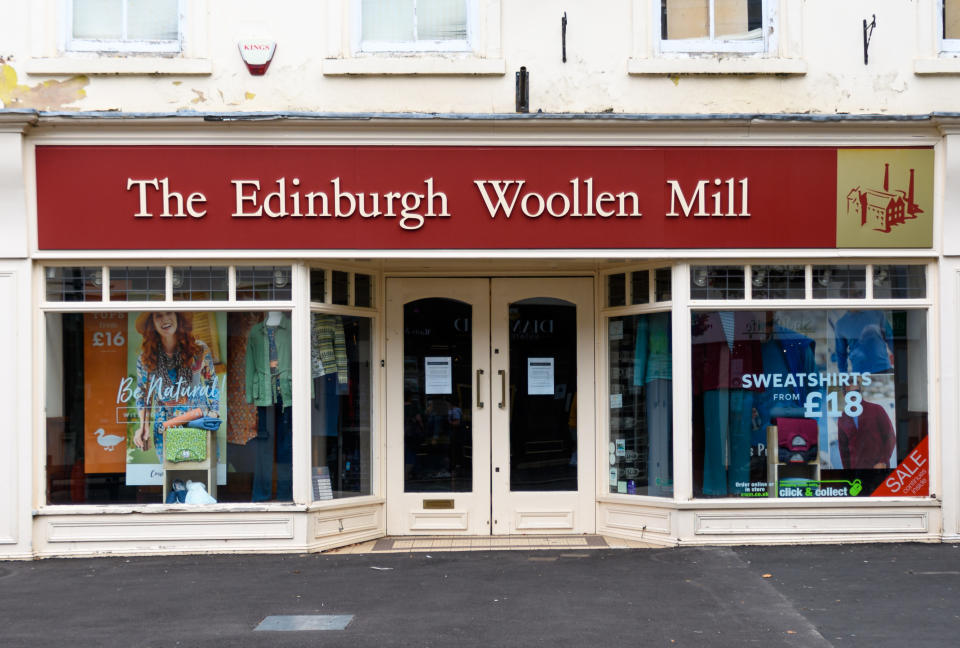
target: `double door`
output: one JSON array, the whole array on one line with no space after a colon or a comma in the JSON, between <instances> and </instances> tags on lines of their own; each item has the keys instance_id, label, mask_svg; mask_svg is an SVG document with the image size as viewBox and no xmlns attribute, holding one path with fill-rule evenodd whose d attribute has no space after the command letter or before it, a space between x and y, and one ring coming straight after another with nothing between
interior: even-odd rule
<instances>
[{"instance_id":1,"label":"double door","mask_svg":"<svg viewBox=\"0 0 960 648\"><path fill-rule=\"evenodd\" d=\"M593 280L586 278L506 278L420 279L394 278L387 281L387 529L389 534L463 534L590 533L595 529L594 368Z\"/></svg>"}]
</instances>

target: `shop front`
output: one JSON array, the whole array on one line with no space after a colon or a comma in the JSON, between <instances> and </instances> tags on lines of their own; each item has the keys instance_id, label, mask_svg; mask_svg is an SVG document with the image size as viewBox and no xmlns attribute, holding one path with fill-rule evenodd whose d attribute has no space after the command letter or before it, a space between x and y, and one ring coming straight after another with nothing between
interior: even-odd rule
<instances>
[{"instance_id":1,"label":"shop front","mask_svg":"<svg viewBox=\"0 0 960 648\"><path fill-rule=\"evenodd\" d=\"M378 125L376 144L361 142L362 125L264 127L181 124L161 136L125 127L96 133L69 123L24 137L32 236L33 422L34 473L31 523L33 555L203 551L310 551L390 535L606 534L665 545L803 541L940 540L942 503L937 485L948 465L940 450L938 371L937 137L923 130L896 136L809 132L805 139L776 133L743 141L678 142L678 131L590 130L533 138L537 128L484 135L400 124Z\"/></svg>"}]
</instances>

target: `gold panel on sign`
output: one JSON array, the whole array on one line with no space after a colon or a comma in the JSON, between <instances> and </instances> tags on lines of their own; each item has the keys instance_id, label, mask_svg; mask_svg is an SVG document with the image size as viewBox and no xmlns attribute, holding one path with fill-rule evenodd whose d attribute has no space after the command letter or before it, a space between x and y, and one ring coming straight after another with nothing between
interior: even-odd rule
<instances>
[{"instance_id":1,"label":"gold panel on sign","mask_svg":"<svg viewBox=\"0 0 960 648\"><path fill-rule=\"evenodd\" d=\"M423 510L433 510L454 509L454 499L423 499Z\"/></svg>"}]
</instances>

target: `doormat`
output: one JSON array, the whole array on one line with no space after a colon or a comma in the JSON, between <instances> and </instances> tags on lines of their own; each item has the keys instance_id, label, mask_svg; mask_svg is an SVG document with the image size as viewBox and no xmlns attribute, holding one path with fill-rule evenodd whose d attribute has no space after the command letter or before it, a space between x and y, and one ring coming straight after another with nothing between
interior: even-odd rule
<instances>
[{"instance_id":1,"label":"doormat","mask_svg":"<svg viewBox=\"0 0 960 648\"><path fill-rule=\"evenodd\" d=\"M540 550L595 549L610 548L603 536L595 535L576 535L574 536L500 536L414 537L406 536L380 538L374 545L370 551L374 553L407 552L526 550Z\"/></svg>"}]
</instances>

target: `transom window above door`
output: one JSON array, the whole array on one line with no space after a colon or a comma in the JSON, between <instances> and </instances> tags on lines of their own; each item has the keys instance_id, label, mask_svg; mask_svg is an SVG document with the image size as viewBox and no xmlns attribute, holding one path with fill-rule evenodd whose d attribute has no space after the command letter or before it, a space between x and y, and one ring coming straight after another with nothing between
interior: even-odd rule
<instances>
[{"instance_id":1,"label":"transom window above door","mask_svg":"<svg viewBox=\"0 0 960 648\"><path fill-rule=\"evenodd\" d=\"M467 51L471 49L470 36L475 8L475 0L359 0L360 18L361 50L366 52L439 51Z\"/></svg>"}]
</instances>

